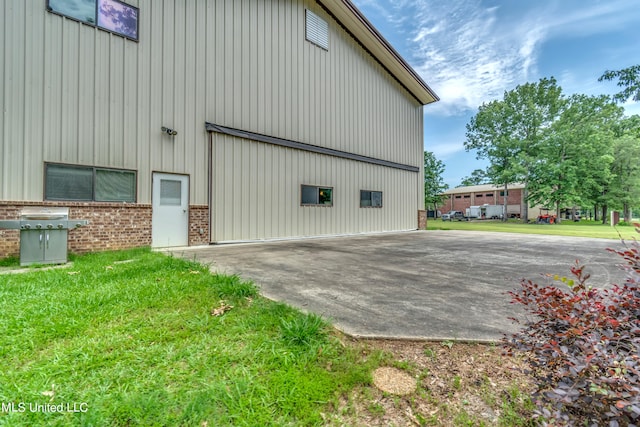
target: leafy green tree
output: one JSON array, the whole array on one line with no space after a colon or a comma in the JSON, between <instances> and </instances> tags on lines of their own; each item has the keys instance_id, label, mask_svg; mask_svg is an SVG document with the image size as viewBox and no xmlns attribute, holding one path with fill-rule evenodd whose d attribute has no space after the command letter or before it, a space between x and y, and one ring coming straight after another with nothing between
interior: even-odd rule
<instances>
[{"instance_id":1,"label":"leafy green tree","mask_svg":"<svg viewBox=\"0 0 640 427\"><path fill-rule=\"evenodd\" d=\"M529 191L529 199L532 203L555 207L558 213L562 207L578 207L598 200L603 206L607 206L602 196L607 194L605 190L611 179L610 167L613 160L611 153L614 139L614 129L622 119L623 109L617 106L606 96L573 95L568 99L558 119L553 122L539 146L539 152L530 172Z\"/></svg>"},{"instance_id":2,"label":"leafy green tree","mask_svg":"<svg viewBox=\"0 0 640 427\"><path fill-rule=\"evenodd\" d=\"M560 113L565 101L562 95L562 90L554 78L544 78L536 83L527 83L505 93L503 99L481 105L478 112L467 125L465 147L467 151L476 149L477 157L490 160L489 177L492 182L504 185L506 191L507 184L519 181L525 183L521 212L521 217L524 222L528 221L528 185L533 167L539 156L540 146L548 130Z\"/></svg>"},{"instance_id":3,"label":"leafy green tree","mask_svg":"<svg viewBox=\"0 0 640 427\"><path fill-rule=\"evenodd\" d=\"M611 165L612 178L610 188L610 197L613 207L622 209L625 222L631 222L632 207L640 206L640 139L631 133L626 133L616 140L613 147L613 161Z\"/></svg>"},{"instance_id":4,"label":"leafy green tree","mask_svg":"<svg viewBox=\"0 0 640 427\"><path fill-rule=\"evenodd\" d=\"M625 162L625 155L634 153L634 146L633 138L640 138L640 116L632 116L624 121L622 131L625 135L623 141L619 141L615 148L615 162L612 173L615 177L612 194L615 197L619 197L622 205L625 221L630 221L631 210L628 203L636 203L636 206L640 206L640 202L635 197L637 187L630 185L634 180L634 176L632 172L625 181L622 174L631 172L624 166ZM618 80L617 85L623 88L622 91L614 95L613 99L618 102L624 102L630 99L634 101L640 101L640 65L635 65L619 70L607 70L597 81L607 81ZM626 193L622 188L627 187ZM607 221L605 216L602 221ZM635 185L640 185L640 183L635 183ZM603 212L603 217L607 213ZM616 199L612 200L615 204Z\"/></svg>"},{"instance_id":5,"label":"leafy green tree","mask_svg":"<svg viewBox=\"0 0 640 427\"><path fill-rule=\"evenodd\" d=\"M443 194L449 187L444 181L442 175L445 169L444 163L440 160L438 160L432 152L426 151L424 153L424 188L425 206L428 211L431 206L435 212L439 204L440 206L445 198Z\"/></svg>"},{"instance_id":6,"label":"leafy green tree","mask_svg":"<svg viewBox=\"0 0 640 427\"><path fill-rule=\"evenodd\" d=\"M618 79L617 85L624 88L624 89L613 97L615 101L624 102L631 98L635 101L640 101L640 65L636 65L620 70L607 70L597 81L601 81L605 80L609 81Z\"/></svg>"},{"instance_id":7,"label":"leafy green tree","mask_svg":"<svg viewBox=\"0 0 640 427\"><path fill-rule=\"evenodd\" d=\"M640 205L640 182L637 161L639 154L637 150L637 142L640 138L640 116L632 116L621 119L613 125L614 138L610 140L609 151L606 155L608 162L608 167L601 176L600 180L595 181L596 185L591 188L592 194L591 201L594 205L594 210L597 220L599 214L603 223L608 222L608 208L623 209L625 220L630 221L631 207Z\"/></svg>"},{"instance_id":8,"label":"leafy green tree","mask_svg":"<svg viewBox=\"0 0 640 427\"><path fill-rule=\"evenodd\" d=\"M490 180L488 176L486 171L481 169L475 169L470 176L463 178L459 187L474 186L474 185L489 184Z\"/></svg>"},{"instance_id":9,"label":"leafy green tree","mask_svg":"<svg viewBox=\"0 0 640 427\"><path fill-rule=\"evenodd\" d=\"M629 116L620 121L618 125L615 129L617 136L621 136L625 134L631 135L637 138L640 138L640 115L632 115L634 116Z\"/></svg>"}]
</instances>

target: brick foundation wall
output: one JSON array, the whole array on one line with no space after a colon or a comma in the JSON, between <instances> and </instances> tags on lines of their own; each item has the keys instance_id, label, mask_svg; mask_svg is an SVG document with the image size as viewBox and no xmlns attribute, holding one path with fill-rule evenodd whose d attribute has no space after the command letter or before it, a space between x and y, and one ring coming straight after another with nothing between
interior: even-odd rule
<instances>
[{"instance_id":1,"label":"brick foundation wall","mask_svg":"<svg viewBox=\"0 0 640 427\"><path fill-rule=\"evenodd\" d=\"M419 210L418 213L418 229L421 230L425 230L427 226L427 214L426 210Z\"/></svg>"},{"instance_id":2,"label":"brick foundation wall","mask_svg":"<svg viewBox=\"0 0 640 427\"><path fill-rule=\"evenodd\" d=\"M209 210L207 205L190 205L189 224L189 234L188 241L190 246L197 245L210 244L209 235Z\"/></svg>"},{"instance_id":3,"label":"brick foundation wall","mask_svg":"<svg viewBox=\"0 0 640 427\"><path fill-rule=\"evenodd\" d=\"M0 259L12 255L19 255L19 230L10 230L0 229ZM0 202L0 219L14 220L19 218L19 212L22 207L9 205L4 205Z\"/></svg>"},{"instance_id":4,"label":"brick foundation wall","mask_svg":"<svg viewBox=\"0 0 640 427\"><path fill-rule=\"evenodd\" d=\"M76 229L69 230L68 237L68 251L75 253L82 253L131 248L151 245L151 233L152 211L151 205L142 204L101 203L79 202L22 202L0 201L0 219L17 220L23 207L28 206L50 206L69 207L69 219L89 219L89 225ZM207 206L195 205L190 207L189 230L189 245L209 244L209 215ZM6 230L0 229L0 258L19 255L19 230Z\"/></svg>"},{"instance_id":5,"label":"brick foundation wall","mask_svg":"<svg viewBox=\"0 0 640 427\"><path fill-rule=\"evenodd\" d=\"M68 247L70 252L78 253L95 252L109 250L124 249L151 245L151 218L152 214L151 205L99 204L77 204L79 205L64 204L70 208L69 219L88 219L90 225L69 231L69 242Z\"/></svg>"}]
</instances>

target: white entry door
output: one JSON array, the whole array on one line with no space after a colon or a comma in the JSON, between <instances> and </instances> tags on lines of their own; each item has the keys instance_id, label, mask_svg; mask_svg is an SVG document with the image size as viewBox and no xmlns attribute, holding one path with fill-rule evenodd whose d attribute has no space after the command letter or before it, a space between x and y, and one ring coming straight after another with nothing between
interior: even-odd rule
<instances>
[{"instance_id":1,"label":"white entry door","mask_svg":"<svg viewBox=\"0 0 640 427\"><path fill-rule=\"evenodd\" d=\"M188 246L188 214L189 176L160 173L153 173L152 178L152 247Z\"/></svg>"}]
</instances>

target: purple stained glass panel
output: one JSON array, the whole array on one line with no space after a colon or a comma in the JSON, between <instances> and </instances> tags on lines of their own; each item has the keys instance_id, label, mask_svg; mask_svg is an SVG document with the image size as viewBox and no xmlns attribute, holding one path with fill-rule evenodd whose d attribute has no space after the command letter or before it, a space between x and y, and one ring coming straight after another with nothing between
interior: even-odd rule
<instances>
[{"instance_id":1,"label":"purple stained glass panel","mask_svg":"<svg viewBox=\"0 0 640 427\"><path fill-rule=\"evenodd\" d=\"M98 0L97 26L122 35L131 39L138 40L138 23L139 9L117 0Z\"/></svg>"}]
</instances>

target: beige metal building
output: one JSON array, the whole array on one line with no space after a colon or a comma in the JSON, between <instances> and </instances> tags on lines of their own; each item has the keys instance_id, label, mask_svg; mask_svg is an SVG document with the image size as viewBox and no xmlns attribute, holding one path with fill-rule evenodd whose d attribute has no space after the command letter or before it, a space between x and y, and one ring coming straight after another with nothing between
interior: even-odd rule
<instances>
[{"instance_id":1,"label":"beige metal building","mask_svg":"<svg viewBox=\"0 0 640 427\"><path fill-rule=\"evenodd\" d=\"M71 0L0 0L0 103L0 219L15 219L24 206L69 206L71 217L89 219L90 226L70 232L70 249L79 252L141 245L168 246L416 229L423 212L423 106L438 100L437 96L366 19L349 0L126 0L91 0L83 2L88 9L79 11ZM0 256L18 252L18 231L0 229Z\"/></svg>"}]
</instances>

